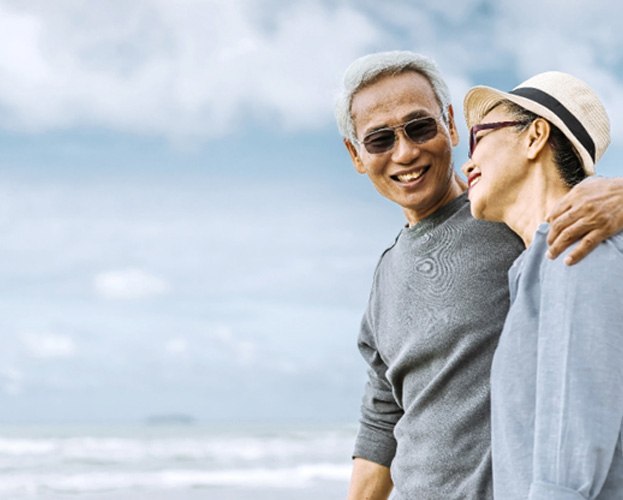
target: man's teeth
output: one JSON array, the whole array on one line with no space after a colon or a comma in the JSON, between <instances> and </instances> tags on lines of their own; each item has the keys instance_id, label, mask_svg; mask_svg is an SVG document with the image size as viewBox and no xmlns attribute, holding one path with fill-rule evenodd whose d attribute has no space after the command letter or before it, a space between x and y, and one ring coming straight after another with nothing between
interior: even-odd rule
<instances>
[{"instance_id":1,"label":"man's teeth","mask_svg":"<svg viewBox=\"0 0 623 500\"><path fill-rule=\"evenodd\" d=\"M422 176L424 172L424 170L420 170L420 171L409 173L397 175L398 180L401 182L410 182L415 180Z\"/></svg>"},{"instance_id":2,"label":"man's teeth","mask_svg":"<svg viewBox=\"0 0 623 500\"><path fill-rule=\"evenodd\" d=\"M470 181L469 185L470 189L472 187L479 182L480 178L480 176L474 178Z\"/></svg>"}]
</instances>

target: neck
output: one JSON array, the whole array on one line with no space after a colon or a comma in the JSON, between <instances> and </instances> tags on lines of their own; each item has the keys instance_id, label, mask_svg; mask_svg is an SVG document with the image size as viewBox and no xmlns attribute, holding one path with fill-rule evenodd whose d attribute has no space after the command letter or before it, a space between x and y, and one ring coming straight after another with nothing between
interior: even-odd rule
<instances>
[{"instance_id":1,"label":"neck","mask_svg":"<svg viewBox=\"0 0 623 500\"><path fill-rule=\"evenodd\" d=\"M526 247L530 246L535 233L539 225L545 221L547 215L556 204L569 190L558 174L555 165L550 165L535 163L531 167L531 175L526 177L513 194L514 199L505 204L506 208L501 219L517 234L521 237Z\"/></svg>"},{"instance_id":2,"label":"neck","mask_svg":"<svg viewBox=\"0 0 623 500\"><path fill-rule=\"evenodd\" d=\"M434 213L461 195L467 188L466 184L453 169L451 169L447 186L447 188L430 210L423 212L417 212L413 210L404 209L404 211L409 227L411 227Z\"/></svg>"}]
</instances>

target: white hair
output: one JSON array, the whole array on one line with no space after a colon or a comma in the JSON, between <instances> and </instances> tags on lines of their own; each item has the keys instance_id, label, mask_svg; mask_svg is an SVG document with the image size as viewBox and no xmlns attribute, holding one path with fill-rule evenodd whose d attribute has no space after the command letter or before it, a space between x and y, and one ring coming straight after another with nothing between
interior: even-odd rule
<instances>
[{"instance_id":1,"label":"white hair","mask_svg":"<svg viewBox=\"0 0 623 500\"><path fill-rule=\"evenodd\" d=\"M389 51L370 54L357 59L348 67L344 75L341 89L336 100L335 113L338 128L342 136L353 143L357 143L356 133L351 111L353 97L361 89L384 76L400 74L409 71L413 71L421 74L430 82L432 89L441 108L444 121L448 122L447 108L451 104L449 90L436 63L429 57L409 51Z\"/></svg>"}]
</instances>

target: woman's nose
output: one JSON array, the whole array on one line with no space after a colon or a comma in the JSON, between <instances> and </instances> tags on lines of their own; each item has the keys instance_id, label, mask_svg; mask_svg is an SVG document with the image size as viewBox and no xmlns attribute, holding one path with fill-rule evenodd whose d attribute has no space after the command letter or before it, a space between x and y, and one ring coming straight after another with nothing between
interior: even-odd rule
<instances>
[{"instance_id":1,"label":"woman's nose","mask_svg":"<svg viewBox=\"0 0 623 500\"><path fill-rule=\"evenodd\" d=\"M461 169L463 173L467 178L471 172L474 168L474 166L470 158L462 165Z\"/></svg>"}]
</instances>

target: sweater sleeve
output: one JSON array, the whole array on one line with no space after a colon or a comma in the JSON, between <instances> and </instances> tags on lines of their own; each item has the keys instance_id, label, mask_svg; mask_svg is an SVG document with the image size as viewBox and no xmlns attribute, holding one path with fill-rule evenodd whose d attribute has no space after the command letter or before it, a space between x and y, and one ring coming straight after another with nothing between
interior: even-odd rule
<instances>
[{"instance_id":1,"label":"sweater sleeve","mask_svg":"<svg viewBox=\"0 0 623 500\"><path fill-rule=\"evenodd\" d=\"M623 413L623 311L620 300L623 277L623 257L611 243L601 244L590 256L574 266L565 266L560 257L554 261L544 261L542 269L542 288L538 342L535 428L532 481L529 499L567 500L584 498L593 499L599 494L605 482L620 435Z\"/></svg>"},{"instance_id":2,"label":"sweater sleeve","mask_svg":"<svg viewBox=\"0 0 623 500\"><path fill-rule=\"evenodd\" d=\"M362 458L389 467L395 454L396 444L393 431L395 425L404 412L397 403L394 397L390 382L386 378L387 367L379 353L376 345L369 308L362 321L358 344L361 353L368 366L368 377L362 402L360 425L353 454L354 458Z\"/></svg>"}]
</instances>

